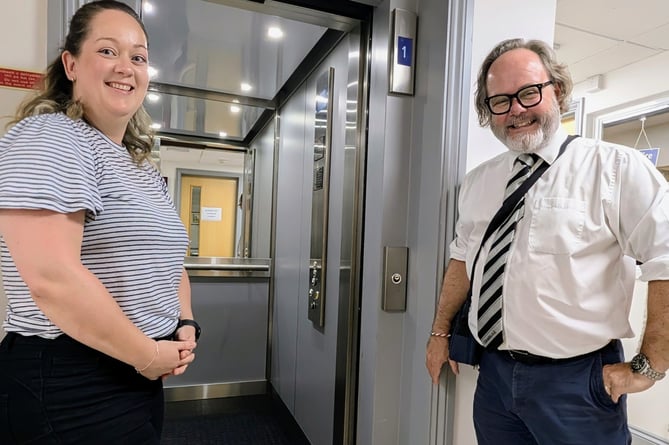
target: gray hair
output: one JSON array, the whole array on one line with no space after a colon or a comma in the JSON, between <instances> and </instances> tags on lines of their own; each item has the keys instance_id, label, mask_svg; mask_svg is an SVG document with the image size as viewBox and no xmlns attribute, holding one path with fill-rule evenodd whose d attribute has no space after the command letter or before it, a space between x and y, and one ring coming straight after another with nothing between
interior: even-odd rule
<instances>
[{"instance_id":1,"label":"gray hair","mask_svg":"<svg viewBox=\"0 0 669 445\"><path fill-rule=\"evenodd\" d=\"M478 74L475 96L475 105L480 126L485 127L490 125L491 114L485 102L488 93L486 79L491 66L502 54L515 49L527 49L537 54L541 60L555 86L560 90L557 98L561 113L568 111L573 84L572 78L566 65L559 62L554 51L546 42L539 40L526 40L517 38L503 41L496 46L488 55L483 62Z\"/></svg>"}]
</instances>

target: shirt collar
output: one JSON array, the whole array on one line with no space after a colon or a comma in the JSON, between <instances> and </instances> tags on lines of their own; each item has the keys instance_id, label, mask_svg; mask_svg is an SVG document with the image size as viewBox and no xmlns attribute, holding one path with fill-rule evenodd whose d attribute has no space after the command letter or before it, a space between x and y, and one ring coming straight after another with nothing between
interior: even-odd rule
<instances>
[{"instance_id":1,"label":"shirt collar","mask_svg":"<svg viewBox=\"0 0 669 445\"><path fill-rule=\"evenodd\" d=\"M550 165L555 161L558 156L560 148L567 136L567 133L560 124L557 130L553 135L547 145L536 151L536 155L537 154L546 162Z\"/></svg>"}]
</instances>

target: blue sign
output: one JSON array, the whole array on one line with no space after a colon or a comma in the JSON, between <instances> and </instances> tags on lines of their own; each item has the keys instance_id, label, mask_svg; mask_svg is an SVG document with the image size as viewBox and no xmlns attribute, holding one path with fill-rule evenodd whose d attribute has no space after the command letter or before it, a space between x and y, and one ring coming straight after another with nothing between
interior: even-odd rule
<instances>
[{"instance_id":1,"label":"blue sign","mask_svg":"<svg viewBox=\"0 0 669 445\"><path fill-rule=\"evenodd\" d=\"M397 63L400 65L411 66L412 62L413 43L413 39L405 37L398 36L397 59Z\"/></svg>"},{"instance_id":2,"label":"blue sign","mask_svg":"<svg viewBox=\"0 0 669 445\"><path fill-rule=\"evenodd\" d=\"M659 153L659 148L651 148L647 149L644 149L638 150L647 157L651 162L654 166L657 166L658 155Z\"/></svg>"}]
</instances>

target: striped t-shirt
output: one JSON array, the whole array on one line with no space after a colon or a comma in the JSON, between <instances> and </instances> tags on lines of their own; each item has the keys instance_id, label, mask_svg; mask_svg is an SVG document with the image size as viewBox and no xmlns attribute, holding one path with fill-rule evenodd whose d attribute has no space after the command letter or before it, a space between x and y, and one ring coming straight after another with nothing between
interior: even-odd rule
<instances>
[{"instance_id":1,"label":"striped t-shirt","mask_svg":"<svg viewBox=\"0 0 669 445\"><path fill-rule=\"evenodd\" d=\"M139 165L133 161L125 147L118 145L82 120L73 121L62 113L29 117L16 124L0 141L0 209L45 209L65 214L86 209L86 214L80 260L104 285L130 320L148 336L153 338L167 335L175 329L180 312L177 292L181 277L188 238L159 172L148 161ZM19 275L5 242L0 235L0 252L4 288L8 301L7 315L3 327L9 332L53 338L63 333L37 308L28 288Z\"/></svg>"}]
</instances>

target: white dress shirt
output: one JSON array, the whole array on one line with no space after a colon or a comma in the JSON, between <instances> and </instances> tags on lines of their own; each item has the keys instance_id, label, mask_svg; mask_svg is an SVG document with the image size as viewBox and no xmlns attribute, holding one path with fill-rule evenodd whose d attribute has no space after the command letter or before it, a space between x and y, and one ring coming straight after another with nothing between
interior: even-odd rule
<instances>
[{"instance_id":1,"label":"white dress shirt","mask_svg":"<svg viewBox=\"0 0 669 445\"><path fill-rule=\"evenodd\" d=\"M669 280L669 189L667 182L646 157L634 149L591 139L578 138L571 142L563 154L556 160L561 144L568 135L560 128L548 145L536 153L550 166L526 194L524 216L519 222L508 256L503 285L503 318L504 342L499 349L525 350L534 354L557 358L571 357L598 349L613 339L633 337L629 316L635 278L635 259L641 261L641 280ZM459 218L454 241L450 244L450 258L466 262L472 285L472 309L469 315L470 330L477 337L477 310L482 271L493 235L482 249L473 274L472 265L488 223L501 205L506 185L518 153L508 151L478 166L464 178L459 197Z\"/></svg>"}]
</instances>

